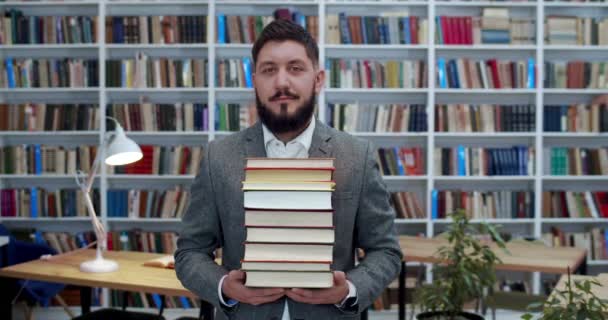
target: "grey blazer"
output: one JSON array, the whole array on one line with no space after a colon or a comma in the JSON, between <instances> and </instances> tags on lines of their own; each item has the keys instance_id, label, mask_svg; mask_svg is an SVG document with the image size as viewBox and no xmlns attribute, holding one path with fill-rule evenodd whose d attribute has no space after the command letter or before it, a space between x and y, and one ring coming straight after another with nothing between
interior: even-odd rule
<instances>
[{"instance_id":1,"label":"grey blazer","mask_svg":"<svg viewBox=\"0 0 608 320\"><path fill-rule=\"evenodd\" d=\"M332 305L319 305L301 304L285 297L275 302L257 306L241 303L232 308L226 308L219 302L218 287L220 279L231 270L239 269L244 252L245 231L242 185L246 157L266 157L261 123L256 124L245 130L209 143L201 163L201 169L191 188L191 199L182 221L175 256L175 268L178 277L185 287L223 312L230 319L281 319L284 307L284 299L288 299L291 319L359 319L359 313L369 306L398 274L402 255L395 233L394 224L395 213L389 202L389 194L383 181L370 143L353 137L317 121L309 153L309 157L335 157L335 175L336 189L331 200L334 210L335 239L332 269L344 271L357 290L358 302L356 310L348 311L341 310ZM367 255L355 268L354 261L355 248L362 248ZM221 266L214 262L213 251L221 246L223 257Z\"/></svg>"}]
</instances>

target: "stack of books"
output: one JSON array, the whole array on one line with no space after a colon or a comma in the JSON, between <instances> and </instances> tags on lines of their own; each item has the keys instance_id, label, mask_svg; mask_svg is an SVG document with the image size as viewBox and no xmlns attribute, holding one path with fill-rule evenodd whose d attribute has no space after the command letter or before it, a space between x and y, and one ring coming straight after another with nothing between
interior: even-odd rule
<instances>
[{"instance_id":1,"label":"stack of books","mask_svg":"<svg viewBox=\"0 0 608 320\"><path fill-rule=\"evenodd\" d=\"M327 288L333 286L333 274L330 269L333 258L334 231L331 198L335 185L332 179L334 168L333 159L327 158L291 159L251 158L247 160L243 185L245 213L245 224L247 235L242 269L246 272L246 287L270 287Z\"/></svg>"}]
</instances>

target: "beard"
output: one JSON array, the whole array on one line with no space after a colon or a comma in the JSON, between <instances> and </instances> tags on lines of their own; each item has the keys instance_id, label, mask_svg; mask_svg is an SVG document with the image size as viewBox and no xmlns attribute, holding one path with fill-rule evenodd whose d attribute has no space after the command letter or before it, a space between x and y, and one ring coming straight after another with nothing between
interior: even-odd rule
<instances>
[{"instance_id":1,"label":"beard","mask_svg":"<svg viewBox=\"0 0 608 320\"><path fill-rule=\"evenodd\" d=\"M261 101L256 90L255 94L256 98L256 108L258 116L263 124L272 132L276 134L280 134L293 131L303 131L308 124L314 112L315 102L315 93L314 86L309 99L304 101L301 105L297 107L295 112L292 116L288 114L288 107L287 103L281 104L279 114L275 114L272 110ZM288 92L283 92L279 91L272 97L278 97L282 95L297 97L297 96Z\"/></svg>"}]
</instances>

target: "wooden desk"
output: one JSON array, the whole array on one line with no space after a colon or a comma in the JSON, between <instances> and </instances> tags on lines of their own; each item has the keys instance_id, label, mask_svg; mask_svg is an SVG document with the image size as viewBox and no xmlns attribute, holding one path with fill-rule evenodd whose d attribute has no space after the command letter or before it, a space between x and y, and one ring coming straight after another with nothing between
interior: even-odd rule
<instances>
[{"instance_id":1,"label":"wooden desk","mask_svg":"<svg viewBox=\"0 0 608 320\"><path fill-rule=\"evenodd\" d=\"M102 287L130 291L134 291L172 296L185 296L198 299L195 295L183 287L177 278L174 270L168 269L142 266L145 261L164 256L164 254L160 254L125 251L107 251L103 257L119 262L119 270L111 273L84 273L79 270L80 263L95 258L95 250L91 249L55 256L49 260L34 260L0 269L0 277L27 279L69 284L88 288L88 293L81 293L84 314L90 310L90 287ZM1 304L10 304L13 297L3 297ZM5 315L0 318L8 319ZM88 299L89 305L85 305Z\"/></svg>"},{"instance_id":2,"label":"wooden desk","mask_svg":"<svg viewBox=\"0 0 608 320\"><path fill-rule=\"evenodd\" d=\"M497 265L497 270L519 271L532 272L537 271L547 273L560 274L567 273L568 266L572 273L585 262L586 250L580 248L562 247L548 247L544 245L527 242L518 241L506 242L508 253L501 250L495 245L491 245L495 253L503 262ZM447 239L439 238L427 238L408 236L399 236L399 242L405 259L403 260L432 263L442 262L434 256L439 247L449 244Z\"/></svg>"},{"instance_id":3,"label":"wooden desk","mask_svg":"<svg viewBox=\"0 0 608 320\"><path fill-rule=\"evenodd\" d=\"M598 298L603 299L608 299L608 274L601 274L597 276L571 275L571 280L574 292L575 290L574 281L595 280L601 284L601 286L592 285L592 291ZM556 294L556 290L566 290L567 274L561 276L550 297L548 298L551 299Z\"/></svg>"},{"instance_id":4,"label":"wooden desk","mask_svg":"<svg viewBox=\"0 0 608 320\"><path fill-rule=\"evenodd\" d=\"M530 243L526 242L515 241L506 243L508 253L501 250L495 245L492 245L495 253L503 261L495 267L499 270L533 272L537 271L542 272L560 274L567 273L568 266L572 272L580 267L585 272L585 264L586 250L578 248L562 247L557 248L547 247L541 244ZM443 261L436 258L435 254L440 247L448 244L447 239L441 238L429 238L409 236L400 236L399 241L403 256L402 266L399 278L399 290L398 294L399 304L399 308L398 319L405 320L405 288L406 266L405 262L413 262L438 263Z\"/></svg>"}]
</instances>

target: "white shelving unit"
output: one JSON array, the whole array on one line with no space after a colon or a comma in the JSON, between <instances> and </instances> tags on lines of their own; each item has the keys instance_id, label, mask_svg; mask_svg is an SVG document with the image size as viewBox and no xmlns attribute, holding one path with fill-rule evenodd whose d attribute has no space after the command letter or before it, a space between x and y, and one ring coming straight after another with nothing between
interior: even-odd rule
<instances>
[{"instance_id":1,"label":"white shelving unit","mask_svg":"<svg viewBox=\"0 0 608 320\"><path fill-rule=\"evenodd\" d=\"M327 103L339 102L427 104L428 131L420 133L385 133L359 132L354 135L374 141L378 146L421 145L426 153L426 175L411 177L384 177L390 190L419 192L429 218L409 220L397 218L396 223L399 233L421 233L432 236L448 222L430 220L431 192L435 189L460 188L470 190L517 189L534 190L536 214L532 219L510 220L488 220L521 230L531 236L538 237L552 225L572 223L583 226L608 224L608 219L541 219L541 191L551 189L588 190L608 190L608 176L546 176L542 148L565 143L598 146L608 146L608 134L543 133L543 106L547 104L587 103L596 95L608 92L601 89L543 89L542 84L545 60L580 59L606 57L608 46L557 46L544 44L544 16L557 13L588 16L608 16L608 3L522 2L456 1L348 1L314 0L256 1L148 0L114 1L106 0L66 1L51 1L29 2L0 2L0 9L16 8L26 15L98 15L98 44L0 46L0 57L84 57L104 60L134 56L139 50L153 56L185 57L205 57L213 67L219 58L250 56L251 44L216 44L215 19L207 19L207 44L179 44L165 45L105 43L105 17L129 15L206 15L211 18L219 13L241 15L270 15L277 7L294 7L304 14L324 16L344 12L348 15L378 15L382 12L408 10L410 14L428 18L438 15L479 15L482 7L508 7L515 16L536 19L536 45L490 45L468 46L436 45L434 41L435 26L429 18L427 44L417 45L345 45L325 44L325 21L319 18L319 32L320 66L327 58L340 57L424 59L428 62L428 89L326 89L318 96L320 121L325 121ZM0 89L0 103L46 102L51 103L97 103L104 115L107 103L122 102L137 103L142 96L152 103L199 102L214 106L216 102L253 101L253 90L245 88L219 88L215 86L215 68L209 68L207 88L135 89L105 87L105 63L100 63L100 88L4 89ZM524 143L536 148L535 176L470 177L434 176L433 149L437 146L454 146L469 143L499 145ZM438 89L435 85L435 58L454 58L466 56L513 59L528 57L536 59L538 73L536 89L491 90ZM536 106L536 130L528 133L434 133L434 104L463 103L531 104ZM106 191L113 188L169 188L176 185L190 185L193 176L151 176L109 175L103 167L96 183L101 192L101 219L110 230L129 228L176 230L178 223L176 219L135 219L107 217ZM107 132L105 121L101 121L99 131L63 132L0 132L0 145L36 143L45 144L98 144ZM134 132L127 134L140 143L202 145L228 134L214 129L215 110L209 107L209 130L202 132ZM0 188L17 188L35 185L59 188L75 188L74 178L70 176L18 176L0 175ZM12 225L35 224L41 228L74 231L73 223L85 230L90 228L85 219L55 219L1 218L2 222ZM608 266L608 261L589 261L590 266ZM540 278L537 273L534 277L534 291L539 292Z\"/></svg>"}]
</instances>

